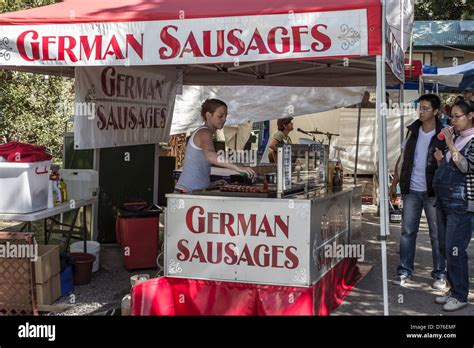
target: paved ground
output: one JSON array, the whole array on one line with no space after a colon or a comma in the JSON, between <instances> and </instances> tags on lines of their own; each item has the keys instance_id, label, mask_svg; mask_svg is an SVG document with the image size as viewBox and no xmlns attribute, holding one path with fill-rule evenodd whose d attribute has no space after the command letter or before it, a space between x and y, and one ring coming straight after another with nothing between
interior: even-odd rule
<instances>
[{"instance_id":1,"label":"paved ground","mask_svg":"<svg viewBox=\"0 0 474 348\"><path fill-rule=\"evenodd\" d=\"M387 242L387 258L389 311L389 315L474 315L474 241L471 241L469 249L470 286L471 290L469 298L470 305L465 308L454 313L446 313L441 310L441 306L434 303L434 297L442 293L431 288L431 279L430 274L432 265L431 248L426 221L423 217L420 231L418 235L415 262L415 270L412 286L405 288L392 284L392 279L396 278L396 271L399 261L399 252L400 224L391 224L389 240ZM384 311L383 304L381 245L376 236L380 233L379 226L379 219L375 214L375 206L364 206L363 223L361 237L356 243L360 242L365 243L365 258L374 268L366 275L338 309L331 315L383 315Z\"/></svg>"}]
</instances>

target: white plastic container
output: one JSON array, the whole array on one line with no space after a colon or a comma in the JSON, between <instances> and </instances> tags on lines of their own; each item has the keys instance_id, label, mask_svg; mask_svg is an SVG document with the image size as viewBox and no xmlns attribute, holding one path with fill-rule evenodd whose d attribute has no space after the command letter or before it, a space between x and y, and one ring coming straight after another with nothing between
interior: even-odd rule
<instances>
[{"instance_id":1,"label":"white plastic container","mask_svg":"<svg viewBox=\"0 0 474 348\"><path fill-rule=\"evenodd\" d=\"M67 194L68 200L74 199L75 200L86 200L97 196L99 188L99 176L97 171L93 170L88 170L69 169L65 170L59 170L60 175L63 179L67 186Z\"/></svg>"},{"instance_id":2,"label":"white plastic container","mask_svg":"<svg viewBox=\"0 0 474 348\"><path fill-rule=\"evenodd\" d=\"M131 312L131 294L129 293L123 297L121 304L121 315L124 316L129 316ZM130 280L132 288L137 284L144 281L148 280L150 278L149 274L139 274L131 277Z\"/></svg>"},{"instance_id":3,"label":"white plastic container","mask_svg":"<svg viewBox=\"0 0 474 348\"><path fill-rule=\"evenodd\" d=\"M25 214L46 209L48 206L48 198L49 176L51 161L46 161L42 162L23 163L15 162L0 162L0 213L14 213Z\"/></svg>"},{"instance_id":4,"label":"white plastic container","mask_svg":"<svg viewBox=\"0 0 474 348\"><path fill-rule=\"evenodd\" d=\"M87 241L87 253L90 254L95 255L95 260L93 264L92 272L97 272L99 268L100 245L100 243L93 241ZM84 252L84 244L83 240L78 242L72 243L70 246L70 252Z\"/></svg>"}]
</instances>

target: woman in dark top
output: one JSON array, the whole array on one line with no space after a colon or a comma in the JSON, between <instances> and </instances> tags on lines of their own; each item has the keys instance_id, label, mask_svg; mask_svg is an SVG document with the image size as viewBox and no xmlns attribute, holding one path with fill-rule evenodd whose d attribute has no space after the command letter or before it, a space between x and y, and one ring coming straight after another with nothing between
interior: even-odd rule
<instances>
[{"instance_id":1,"label":"woman in dark top","mask_svg":"<svg viewBox=\"0 0 474 348\"><path fill-rule=\"evenodd\" d=\"M469 289L468 258L467 249L469 245L474 227L474 119L474 112L472 103L465 101L458 101L451 110L451 127L444 128L442 132L445 137L448 150L444 155L438 148L435 154L436 159L441 163L435 174L433 185L435 190L440 252L447 258L447 277L451 287L450 292L444 296L436 297L435 302L443 305L443 311L455 311L467 306Z\"/></svg>"}]
</instances>

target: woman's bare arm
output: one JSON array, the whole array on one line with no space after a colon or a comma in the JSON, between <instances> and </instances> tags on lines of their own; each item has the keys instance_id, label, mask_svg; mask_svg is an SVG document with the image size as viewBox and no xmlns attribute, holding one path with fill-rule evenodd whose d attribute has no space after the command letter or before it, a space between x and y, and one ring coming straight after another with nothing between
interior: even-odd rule
<instances>
[{"instance_id":1,"label":"woman's bare arm","mask_svg":"<svg viewBox=\"0 0 474 348\"><path fill-rule=\"evenodd\" d=\"M234 163L229 163L224 160L216 153L212 137L212 133L207 129L202 129L194 136L195 144L203 150L204 155L211 164L225 168L231 169L243 173L247 173L251 177L255 176L255 172L251 168L247 167L240 166Z\"/></svg>"}]
</instances>

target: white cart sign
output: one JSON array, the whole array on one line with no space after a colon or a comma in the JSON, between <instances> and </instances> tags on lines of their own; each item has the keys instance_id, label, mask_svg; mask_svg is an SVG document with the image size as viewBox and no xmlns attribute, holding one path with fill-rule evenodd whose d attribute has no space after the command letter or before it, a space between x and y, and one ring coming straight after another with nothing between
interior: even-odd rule
<instances>
[{"instance_id":1,"label":"white cart sign","mask_svg":"<svg viewBox=\"0 0 474 348\"><path fill-rule=\"evenodd\" d=\"M311 284L309 267L310 259L310 201L274 200L262 200L251 198L240 198L236 201L231 198L208 197L204 200L187 196L183 199L177 198L169 198L166 214L166 265L165 274L168 276L190 278L259 283L259 284L296 285L307 286ZM271 211L266 205L271 203Z\"/></svg>"}]
</instances>

